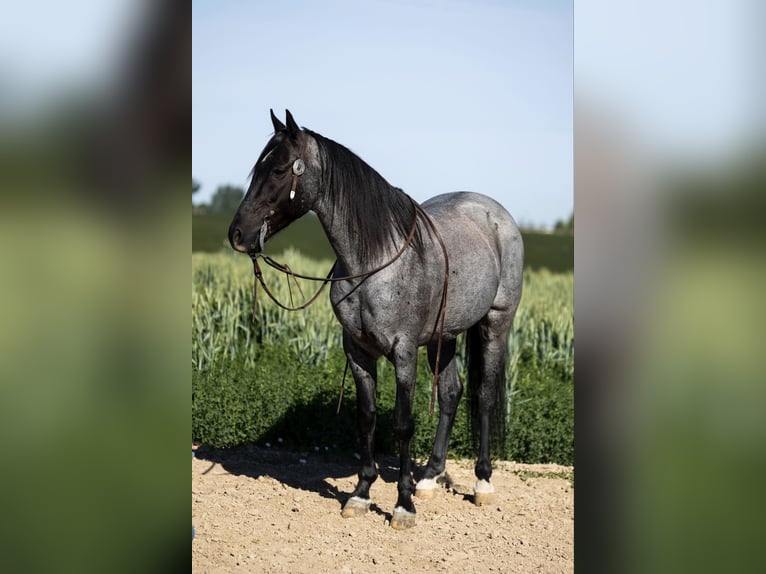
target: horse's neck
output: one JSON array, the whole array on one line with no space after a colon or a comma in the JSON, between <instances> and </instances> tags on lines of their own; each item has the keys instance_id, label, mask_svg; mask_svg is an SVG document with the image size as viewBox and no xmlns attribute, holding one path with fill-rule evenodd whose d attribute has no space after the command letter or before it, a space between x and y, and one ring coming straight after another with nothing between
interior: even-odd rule
<instances>
[{"instance_id":1,"label":"horse's neck","mask_svg":"<svg viewBox=\"0 0 766 574\"><path fill-rule=\"evenodd\" d=\"M315 210L338 260L345 269L345 273L352 275L364 272L364 268L369 266L368 262L363 261L349 223L338 216L332 206L324 208L320 207Z\"/></svg>"},{"instance_id":2,"label":"horse's neck","mask_svg":"<svg viewBox=\"0 0 766 574\"><path fill-rule=\"evenodd\" d=\"M372 240L368 238L367 245L363 245L360 235L365 230L357 229L361 225L379 226L388 224L381 212L360 217L358 209L341 209L337 202L348 201L360 201L374 193L399 194L406 198L404 193L388 184L379 174L362 162L369 171L365 176L365 182L355 181L351 183L347 182L343 185L352 187L362 185L369 188L364 193L355 189L352 198L346 193L340 193L339 189L327 189L319 194L320 199L313 208L320 220L339 261L346 269L348 273L353 275L365 272L377 265L381 264L388 255L387 251L394 246L379 247L370 245L381 243L379 238ZM358 220L377 217L380 219L364 223ZM368 253L377 250L382 252L374 256ZM345 214L354 213L350 219ZM392 235L397 236L395 230ZM332 181L331 186L336 184ZM396 251L394 247L392 254Z\"/></svg>"}]
</instances>

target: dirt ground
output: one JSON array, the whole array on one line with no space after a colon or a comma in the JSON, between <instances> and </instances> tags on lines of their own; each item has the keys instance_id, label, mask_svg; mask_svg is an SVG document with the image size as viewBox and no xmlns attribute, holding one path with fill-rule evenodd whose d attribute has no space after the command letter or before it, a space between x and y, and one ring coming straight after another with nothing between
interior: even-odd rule
<instances>
[{"instance_id":1,"label":"dirt ground","mask_svg":"<svg viewBox=\"0 0 766 574\"><path fill-rule=\"evenodd\" d=\"M572 475L572 468L555 465L527 465L496 460L492 480L497 494L494 503L477 508L472 502L474 461L448 461L444 483L432 500L415 499L418 523L410 530L397 531L388 526L396 498L397 458L389 457L378 459L381 475L371 488L372 510L362 517L342 519L341 506L356 483L357 462L350 454L338 455L322 451L298 453L275 448L248 447L225 451L200 446L192 463L192 522L197 533L192 543L192 571L202 573L254 572L283 573L339 572L343 573L454 572L573 572L574 494L570 481L555 474Z\"/></svg>"}]
</instances>

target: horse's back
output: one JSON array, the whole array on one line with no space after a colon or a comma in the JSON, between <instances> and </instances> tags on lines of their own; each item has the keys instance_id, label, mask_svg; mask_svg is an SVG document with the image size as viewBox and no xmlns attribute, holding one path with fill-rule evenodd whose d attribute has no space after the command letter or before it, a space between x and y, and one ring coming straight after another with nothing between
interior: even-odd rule
<instances>
[{"instance_id":1,"label":"horse's back","mask_svg":"<svg viewBox=\"0 0 766 574\"><path fill-rule=\"evenodd\" d=\"M517 271L521 273L524 251L521 233L514 219L502 205L490 197L474 192L454 192L435 196L421 205L437 224L442 232L459 237L463 233L470 233L470 227L476 228L489 243L489 247L494 251L502 262L502 268L508 271ZM474 248L468 245L466 251L470 251Z\"/></svg>"},{"instance_id":2,"label":"horse's back","mask_svg":"<svg viewBox=\"0 0 766 574\"><path fill-rule=\"evenodd\" d=\"M504 213L506 217L512 219L510 215L502 205L491 197L479 193L466 191L458 191L437 195L427 200L422 204L423 208L430 213L434 213L442 210L446 210L454 212L458 209L477 209L482 210L489 209L499 212Z\"/></svg>"}]
</instances>

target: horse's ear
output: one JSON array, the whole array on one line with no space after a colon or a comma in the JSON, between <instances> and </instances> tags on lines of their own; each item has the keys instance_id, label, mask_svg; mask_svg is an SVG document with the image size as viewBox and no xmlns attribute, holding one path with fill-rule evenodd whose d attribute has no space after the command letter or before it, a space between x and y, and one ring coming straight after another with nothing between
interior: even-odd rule
<instances>
[{"instance_id":1,"label":"horse's ear","mask_svg":"<svg viewBox=\"0 0 766 574\"><path fill-rule=\"evenodd\" d=\"M286 114L287 130L291 138L296 137L300 130L292 115L289 110L286 110Z\"/></svg>"},{"instance_id":2,"label":"horse's ear","mask_svg":"<svg viewBox=\"0 0 766 574\"><path fill-rule=\"evenodd\" d=\"M275 133L286 129L285 125L276 117L273 111L273 109L270 109L271 119L274 129Z\"/></svg>"}]
</instances>

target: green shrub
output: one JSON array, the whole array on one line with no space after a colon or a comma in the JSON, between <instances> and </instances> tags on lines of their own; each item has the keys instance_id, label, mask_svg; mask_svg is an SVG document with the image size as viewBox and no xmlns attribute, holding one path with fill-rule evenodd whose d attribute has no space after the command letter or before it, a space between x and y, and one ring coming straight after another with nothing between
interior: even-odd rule
<instances>
[{"instance_id":1,"label":"green shrub","mask_svg":"<svg viewBox=\"0 0 766 574\"><path fill-rule=\"evenodd\" d=\"M531 365L523 365L517 378L516 394L512 403L504 450L505 458L530 463L540 463L555 462L561 464L572 465L574 454L574 434L573 389L572 380L562 379L560 375L554 368Z\"/></svg>"},{"instance_id":2,"label":"green shrub","mask_svg":"<svg viewBox=\"0 0 766 574\"><path fill-rule=\"evenodd\" d=\"M288 348L268 345L260 349L254 367L249 366L242 361L225 361L206 371L193 371L192 388L192 433L194 441L220 447L227 447L282 438L286 445L298 446L316 444L320 440L324 445L342 443L343 449L355 446L346 437L355 437L352 404L345 400L342 416L336 417L335 412L340 384L338 373L342 374L345 358L338 354L319 367L301 363Z\"/></svg>"}]
</instances>

